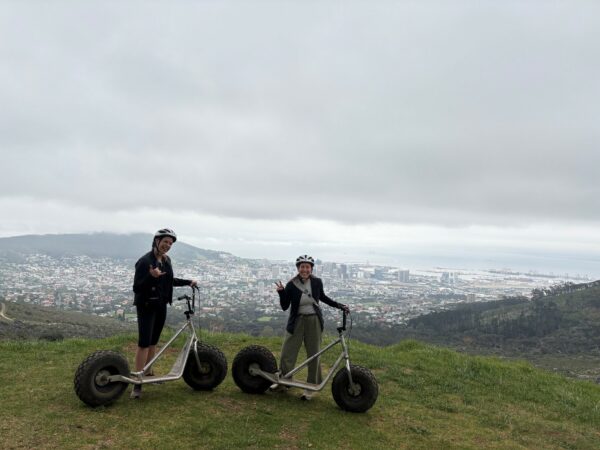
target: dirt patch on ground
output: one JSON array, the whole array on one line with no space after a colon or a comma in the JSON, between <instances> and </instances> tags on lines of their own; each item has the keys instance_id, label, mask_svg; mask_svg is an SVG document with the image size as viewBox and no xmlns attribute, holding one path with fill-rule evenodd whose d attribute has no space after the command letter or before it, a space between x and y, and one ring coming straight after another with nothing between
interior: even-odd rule
<instances>
[{"instance_id":1,"label":"dirt patch on ground","mask_svg":"<svg viewBox=\"0 0 600 450\"><path fill-rule=\"evenodd\" d=\"M230 398L222 397L217 400L218 405L230 412L241 413L244 411L245 407L244 408L245 403L243 404Z\"/></svg>"},{"instance_id":2,"label":"dirt patch on ground","mask_svg":"<svg viewBox=\"0 0 600 450\"><path fill-rule=\"evenodd\" d=\"M287 443L286 444L275 447L281 449L295 449L293 450L300 449L296 443L298 438L298 434L293 432L287 428L283 428L278 435L279 439L280 438Z\"/></svg>"}]
</instances>

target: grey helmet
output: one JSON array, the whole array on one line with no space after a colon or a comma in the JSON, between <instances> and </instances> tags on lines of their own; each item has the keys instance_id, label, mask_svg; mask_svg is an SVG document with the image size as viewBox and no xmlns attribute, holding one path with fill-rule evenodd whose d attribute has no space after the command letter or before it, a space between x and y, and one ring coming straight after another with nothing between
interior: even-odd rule
<instances>
[{"instance_id":1,"label":"grey helmet","mask_svg":"<svg viewBox=\"0 0 600 450\"><path fill-rule=\"evenodd\" d=\"M296 260L296 267L300 267L298 266L302 263L307 263L311 265L311 267L314 267L314 258L308 255L300 255Z\"/></svg>"},{"instance_id":2,"label":"grey helmet","mask_svg":"<svg viewBox=\"0 0 600 450\"><path fill-rule=\"evenodd\" d=\"M171 229L167 228L164 228L157 231L154 236L154 239L159 238L161 239L165 237L172 237L174 243L177 239L176 233Z\"/></svg>"}]
</instances>

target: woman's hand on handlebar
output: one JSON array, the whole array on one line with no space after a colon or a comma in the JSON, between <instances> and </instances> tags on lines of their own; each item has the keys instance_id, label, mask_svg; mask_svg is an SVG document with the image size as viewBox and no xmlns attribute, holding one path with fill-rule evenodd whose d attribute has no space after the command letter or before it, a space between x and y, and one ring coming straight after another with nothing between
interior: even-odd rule
<instances>
[{"instance_id":1,"label":"woman's hand on handlebar","mask_svg":"<svg viewBox=\"0 0 600 450\"><path fill-rule=\"evenodd\" d=\"M341 303L340 302L338 308L345 312L343 313L348 313L350 312L350 308L346 305Z\"/></svg>"},{"instance_id":2,"label":"woman's hand on handlebar","mask_svg":"<svg viewBox=\"0 0 600 450\"><path fill-rule=\"evenodd\" d=\"M197 287L198 283L197 280L191 280L190 285L192 288Z\"/></svg>"}]
</instances>

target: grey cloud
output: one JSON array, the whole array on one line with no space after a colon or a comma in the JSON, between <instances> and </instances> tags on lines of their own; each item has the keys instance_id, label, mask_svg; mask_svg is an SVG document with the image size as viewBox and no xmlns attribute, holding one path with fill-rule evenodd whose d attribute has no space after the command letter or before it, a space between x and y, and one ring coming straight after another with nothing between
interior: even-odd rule
<instances>
[{"instance_id":1,"label":"grey cloud","mask_svg":"<svg viewBox=\"0 0 600 450\"><path fill-rule=\"evenodd\" d=\"M123 6L98 2L79 9L70 2L30 5L4 4L0 30L0 149L7 172L0 180L1 197L27 196L101 209L125 210L161 206L224 216L277 219L312 217L347 222L421 222L455 226L473 224L525 224L535 222L600 221L595 170L599 162L600 66L595 56L600 48L600 8L592 3L549 4L542 2L489 4L466 2L412 4L349 2L297 4L276 2L236 3L127 3Z\"/></svg>"}]
</instances>

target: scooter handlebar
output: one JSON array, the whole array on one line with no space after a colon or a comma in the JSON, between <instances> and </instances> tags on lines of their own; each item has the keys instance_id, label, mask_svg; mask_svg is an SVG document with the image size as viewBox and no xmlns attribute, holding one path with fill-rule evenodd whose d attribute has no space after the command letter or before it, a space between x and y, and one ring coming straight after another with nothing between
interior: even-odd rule
<instances>
[{"instance_id":1,"label":"scooter handlebar","mask_svg":"<svg viewBox=\"0 0 600 450\"><path fill-rule=\"evenodd\" d=\"M343 322L341 327L337 327L338 332L342 333L341 332L346 330L347 318L347 317L349 313L350 312L345 309L341 309L343 317Z\"/></svg>"}]
</instances>

